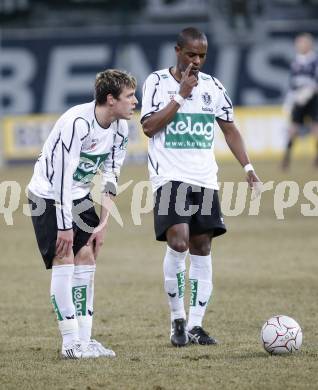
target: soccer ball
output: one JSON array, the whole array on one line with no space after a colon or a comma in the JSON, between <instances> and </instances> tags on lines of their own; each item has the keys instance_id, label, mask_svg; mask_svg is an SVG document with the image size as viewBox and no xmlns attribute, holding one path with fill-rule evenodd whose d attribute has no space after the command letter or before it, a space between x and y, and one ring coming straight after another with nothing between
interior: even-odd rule
<instances>
[{"instance_id":1,"label":"soccer ball","mask_svg":"<svg viewBox=\"0 0 318 390\"><path fill-rule=\"evenodd\" d=\"M266 321L262 328L261 333L261 341L265 350L271 354L284 354L289 353L296 352L300 349L302 342L302 331L299 325L295 320L290 317L283 315L278 315L273 317Z\"/></svg>"}]
</instances>

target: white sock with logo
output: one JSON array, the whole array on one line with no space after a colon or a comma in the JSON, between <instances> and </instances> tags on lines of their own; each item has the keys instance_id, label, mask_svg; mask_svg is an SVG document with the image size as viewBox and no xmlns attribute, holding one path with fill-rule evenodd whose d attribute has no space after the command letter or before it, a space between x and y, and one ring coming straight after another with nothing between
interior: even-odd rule
<instances>
[{"instance_id":1,"label":"white sock with logo","mask_svg":"<svg viewBox=\"0 0 318 390\"><path fill-rule=\"evenodd\" d=\"M211 254L206 256L202 256L194 255L190 254L190 264L189 275L191 291L190 306L187 326L190 331L194 326L202 326L202 322L212 291L213 287L212 282L212 259Z\"/></svg>"},{"instance_id":2,"label":"white sock with logo","mask_svg":"<svg viewBox=\"0 0 318 390\"><path fill-rule=\"evenodd\" d=\"M76 316L78 321L79 331L79 337L82 344L87 344L91 339L93 316L94 287L94 279L96 267L95 265L75 265L72 287L73 301L74 303Z\"/></svg>"},{"instance_id":3,"label":"white sock with logo","mask_svg":"<svg viewBox=\"0 0 318 390\"><path fill-rule=\"evenodd\" d=\"M53 307L57 316L59 328L63 339L63 344L67 344L74 341L78 340L78 326L75 314L75 309L72 297L72 281L74 270L74 264L67 264L65 265L52 266L51 285L50 294Z\"/></svg>"},{"instance_id":4,"label":"white sock with logo","mask_svg":"<svg viewBox=\"0 0 318 390\"><path fill-rule=\"evenodd\" d=\"M164 287L166 292L168 296L168 300L171 312L171 322L175 319L182 318L186 318L184 306L185 273L186 270L185 261L188 251L182 252L178 252L174 250L167 246L167 249L163 264L164 280Z\"/></svg>"}]
</instances>

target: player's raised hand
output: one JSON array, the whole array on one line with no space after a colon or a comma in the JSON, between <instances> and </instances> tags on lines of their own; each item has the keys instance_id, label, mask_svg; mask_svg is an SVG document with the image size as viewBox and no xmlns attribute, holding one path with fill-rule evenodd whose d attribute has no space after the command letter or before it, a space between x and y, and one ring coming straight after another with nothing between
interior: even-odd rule
<instances>
[{"instance_id":1,"label":"player's raised hand","mask_svg":"<svg viewBox=\"0 0 318 390\"><path fill-rule=\"evenodd\" d=\"M192 63L189 63L189 64L186 69L185 72L182 72L182 77L189 77L191 69L192 69Z\"/></svg>"},{"instance_id":2,"label":"player's raised hand","mask_svg":"<svg viewBox=\"0 0 318 390\"><path fill-rule=\"evenodd\" d=\"M192 66L191 62L186 69L185 72L182 72L182 76L180 82L180 86L179 93L183 98L187 98L191 93L193 89L198 83L198 81L195 75L191 74L190 74Z\"/></svg>"}]
</instances>

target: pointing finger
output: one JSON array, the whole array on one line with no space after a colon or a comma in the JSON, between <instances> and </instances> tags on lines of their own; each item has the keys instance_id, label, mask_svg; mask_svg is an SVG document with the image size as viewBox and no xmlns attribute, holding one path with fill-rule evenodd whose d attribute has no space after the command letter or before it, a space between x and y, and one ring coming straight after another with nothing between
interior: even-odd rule
<instances>
[{"instance_id":1,"label":"pointing finger","mask_svg":"<svg viewBox=\"0 0 318 390\"><path fill-rule=\"evenodd\" d=\"M187 76L188 76L192 67L192 63L190 63L187 67L184 73L186 77Z\"/></svg>"}]
</instances>

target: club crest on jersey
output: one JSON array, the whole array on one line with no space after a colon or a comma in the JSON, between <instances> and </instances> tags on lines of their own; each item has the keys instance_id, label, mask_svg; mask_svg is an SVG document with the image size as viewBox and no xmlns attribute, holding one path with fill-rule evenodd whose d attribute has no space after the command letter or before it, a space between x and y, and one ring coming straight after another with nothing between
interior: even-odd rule
<instances>
[{"instance_id":1,"label":"club crest on jersey","mask_svg":"<svg viewBox=\"0 0 318 390\"><path fill-rule=\"evenodd\" d=\"M99 139L95 138L91 139L88 137L84 140L82 148L85 150L91 150L95 148L99 141Z\"/></svg>"},{"instance_id":2,"label":"club crest on jersey","mask_svg":"<svg viewBox=\"0 0 318 390\"><path fill-rule=\"evenodd\" d=\"M91 141L91 145L89 146L89 150L92 150L97 144L99 140L97 139L92 139Z\"/></svg>"},{"instance_id":3,"label":"club crest on jersey","mask_svg":"<svg viewBox=\"0 0 318 390\"><path fill-rule=\"evenodd\" d=\"M211 95L207 92L204 92L201 96L204 104L206 105L210 105L212 103L212 99Z\"/></svg>"}]
</instances>

